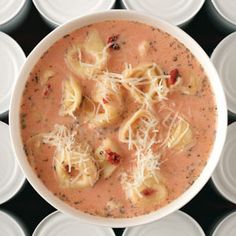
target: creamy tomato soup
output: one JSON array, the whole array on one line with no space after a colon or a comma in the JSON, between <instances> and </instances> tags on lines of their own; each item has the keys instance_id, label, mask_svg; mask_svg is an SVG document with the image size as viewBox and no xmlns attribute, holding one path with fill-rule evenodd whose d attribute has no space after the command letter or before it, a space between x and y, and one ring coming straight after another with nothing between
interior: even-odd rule
<instances>
[{"instance_id":1,"label":"creamy tomato soup","mask_svg":"<svg viewBox=\"0 0 236 236\"><path fill-rule=\"evenodd\" d=\"M126 21L106 21L81 28L65 36L49 48L42 56L30 74L23 94L21 108L21 133L25 152L32 167L45 186L64 202L77 209L89 214L110 217L132 217L148 213L164 206L174 200L190 187L200 174L208 159L215 137L216 107L211 86L200 64L186 47L170 35L160 30L141 23Z\"/></svg>"}]
</instances>

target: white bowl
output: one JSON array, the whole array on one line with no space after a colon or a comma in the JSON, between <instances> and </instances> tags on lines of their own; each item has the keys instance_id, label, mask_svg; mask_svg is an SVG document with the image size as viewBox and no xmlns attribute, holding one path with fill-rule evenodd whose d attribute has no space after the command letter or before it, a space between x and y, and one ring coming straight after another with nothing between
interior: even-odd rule
<instances>
[{"instance_id":1,"label":"white bowl","mask_svg":"<svg viewBox=\"0 0 236 236\"><path fill-rule=\"evenodd\" d=\"M14 90L10 107L10 125L11 139L14 150L18 160L28 180L35 189L43 198L60 211L71 215L85 222L100 225L112 227L125 227L139 225L157 220L179 209L187 203L199 192L209 179L218 162L225 140L227 124L227 111L225 98L221 83L217 73L209 58L199 45L193 39L180 29L162 20L145 15L145 14L132 11L115 10L111 11L96 13L73 20L57 28L41 41L31 53L28 57L21 71ZM65 35L77 29L90 24L107 20L122 20L120 19L142 22L167 32L178 39L193 53L204 69L209 79L215 94L215 99L217 107L218 117L216 124L216 138L211 152L207 164L198 178L191 187L174 201L162 208L149 214L131 218L106 218L98 216L93 216L82 212L71 207L54 196L37 177L33 169L30 165L24 152L20 132L20 104L23 91L29 74L43 53L54 43Z\"/></svg>"}]
</instances>

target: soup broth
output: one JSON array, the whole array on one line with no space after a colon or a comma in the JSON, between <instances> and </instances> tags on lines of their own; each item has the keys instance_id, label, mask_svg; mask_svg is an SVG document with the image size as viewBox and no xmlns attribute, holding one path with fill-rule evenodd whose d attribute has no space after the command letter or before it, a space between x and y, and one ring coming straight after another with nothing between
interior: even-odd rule
<instances>
[{"instance_id":1,"label":"soup broth","mask_svg":"<svg viewBox=\"0 0 236 236\"><path fill-rule=\"evenodd\" d=\"M106 21L83 27L65 36L50 47L42 56L30 74L23 94L20 114L22 139L25 152L32 167L45 186L59 198L71 206L89 214L107 217L132 217L149 213L166 205L178 197L191 186L198 177L207 162L215 137L216 107L210 83L200 64L187 48L179 41L165 32L144 24L128 21Z\"/></svg>"}]
</instances>

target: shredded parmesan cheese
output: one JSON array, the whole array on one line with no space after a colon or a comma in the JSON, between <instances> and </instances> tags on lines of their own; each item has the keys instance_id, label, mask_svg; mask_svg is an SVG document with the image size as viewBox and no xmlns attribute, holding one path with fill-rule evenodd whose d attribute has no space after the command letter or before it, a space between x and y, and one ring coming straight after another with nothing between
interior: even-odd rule
<instances>
[{"instance_id":1,"label":"shredded parmesan cheese","mask_svg":"<svg viewBox=\"0 0 236 236\"><path fill-rule=\"evenodd\" d=\"M158 122L155 117L149 113L145 114L141 112L137 114L140 115L140 119L138 122L138 127L135 131L132 127L132 123L128 122L128 137L127 141L129 149L135 149L136 164L131 174L125 173L122 174L121 182L126 192L128 198L130 198L133 191L136 191L139 196L142 197L138 190L145 180L151 177L157 178L156 173L160 166L160 160L161 154L153 150L153 145L157 144L157 138L158 130L157 128ZM150 114L149 116L146 115Z\"/></svg>"},{"instance_id":2,"label":"shredded parmesan cheese","mask_svg":"<svg viewBox=\"0 0 236 236\"><path fill-rule=\"evenodd\" d=\"M67 187L71 187L75 186L78 187L82 187L93 186L96 181L97 181L99 176L95 162L92 155L92 150L90 146L85 142L77 143L76 138L77 132L68 128L65 126L56 124L51 132L43 135L43 142L56 148L54 156L54 163L58 177L62 184Z\"/></svg>"},{"instance_id":3,"label":"shredded parmesan cheese","mask_svg":"<svg viewBox=\"0 0 236 236\"><path fill-rule=\"evenodd\" d=\"M125 88L138 104L142 104L142 108L138 111L120 128L119 135L120 141L127 144L129 150L135 150L136 162L131 174L129 173L123 173L122 178L122 183L127 193L127 196L130 197L132 190L137 191L138 196L142 197L138 190L147 178L157 178L156 174L159 169L160 165L161 154L160 150L155 150L157 144L161 144L158 148L175 146L189 133L189 125L184 119L180 117L178 112L173 115L170 112L162 122L163 126L167 129L166 137L162 139L158 138L159 132L158 126L159 122L153 114L153 105L158 102L167 100L169 92L173 89L175 85L168 86L168 81L172 75L166 75L162 69L155 63L144 64L133 68L131 64L125 64L125 68L122 73L116 73L108 71L106 66L109 55L108 50L111 44L103 45L103 44L97 32L93 32L85 43L84 48L77 47L77 59L76 64L70 57L67 61L69 67L80 72L83 71L86 78L96 81L96 89L92 96L91 101L93 108L93 117L92 121L98 126L115 122L121 113L123 105L121 98L121 87ZM85 50L94 57L94 63L91 64L83 62L82 54L81 50ZM139 48L140 54L144 55L146 51L147 43L143 42ZM182 122L184 129L176 127L176 122ZM65 145L65 141L62 139L63 145Z\"/></svg>"},{"instance_id":4,"label":"shredded parmesan cheese","mask_svg":"<svg viewBox=\"0 0 236 236\"><path fill-rule=\"evenodd\" d=\"M63 153L65 152L69 154L72 153L74 142L75 144L75 137L77 133L76 131L72 131L65 126L56 124L51 132L48 133L43 135L43 143L45 143L51 146L57 147L56 148L55 153ZM67 155L68 159L69 169L69 173L71 170L71 166L70 155ZM66 160L60 160L61 163ZM65 155L61 155L61 156L65 158Z\"/></svg>"},{"instance_id":5,"label":"shredded parmesan cheese","mask_svg":"<svg viewBox=\"0 0 236 236\"><path fill-rule=\"evenodd\" d=\"M153 63L152 64L142 65L134 68L129 64L125 64L125 69L122 74L123 74L123 78L122 78L121 82L124 87L129 90L131 94L138 102L143 103L148 107L146 108L151 108L153 102L154 103L166 99L169 92L169 88L167 86L166 81L169 77L169 75L165 75L161 68L157 64Z\"/></svg>"}]
</instances>

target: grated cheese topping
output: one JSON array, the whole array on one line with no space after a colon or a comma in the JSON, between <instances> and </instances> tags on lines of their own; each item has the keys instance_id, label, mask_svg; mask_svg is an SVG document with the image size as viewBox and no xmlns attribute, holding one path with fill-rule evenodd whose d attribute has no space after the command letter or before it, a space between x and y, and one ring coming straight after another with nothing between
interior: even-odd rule
<instances>
[{"instance_id":1,"label":"grated cheese topping","mask_svg":"<svg viewBox=\"0 0 236 236\"><path fill-rule=\"evenodd\" d=\"M81 67L85 69L87 69L88 73L87 76L88 79L92 79L92 78L98 69L98 73L106 64L108 59L109 53L108 55L108 50L110 46L111 45L106 45L101 52L92 53L95 59L95 60L94 64L91 64L83 62L82 57L82 53L80 48L77 48L78 57L78 61Z\"/></svg>"},{"instance_id":2,"label":"grated cheese topping","mask_svg":"<svg viewBox=\"0 0 236 236\"><path fill-rule=\"evenodd\" d=\"M123 173L122 175L121 182L126 192L128 198L130 198L133 191L136 191L139 196L142 197L141 193L139 193L138 189L143 183L147 179L151 177L157 178L156 174L160 167L160 163L161 153L153 150L153 145L157 144L157 140L158 130L157 128L158 122L156 118L150 114L150 115L145 117L141 117L140 121L138 123L138 128L135 133L130 124L129 123L128 130L128 145L129 149L135 149L136 162L135 166L131 172L132 173Z\"/></svg>"},{"instance_id":3,"label":"grated cheese topping","mask_svg":"<svg viewBox=\"0 0 236 236\"><path fill-rule=\"evenodd\" d=\"M124 64L124 70L120 73L109 72L106 66L109 56L109 52L110 44L103 45L97 33L93 33L88 44L85 43L85 48L95 59L93 64L83 62L82 55L82 48L76 47L78 58L76 63L71 65L71 68L77 67L85 71L86 78L96 81L96 87L97 93L89 100L93 106L94 121L98 116L102 123L104 120L104 116L108 124L111 116L116 117L117 115L111 107L119 109L119 104L109 100L110 96L119 101L121 87L127 90L137 103L142 104L142 108L134 114L132 118L126 122L123 128L120 128L119 135L119 140L127 145L129 150L134 150L136 159L134 167L131 173L123 173L121 181L129 197L132 190L137 191L137 194L141 196L138 190L145 180L151 177L157 178L157 172L160 168L161 152L161 148L166 147L171 148L179 144L184 137L190 132L190 125L180 116L178 112L169 113L162 122L163 126L168 130L165 139L160 139L158 126L160 125L159 121L153 114L153 108L154 104L168 99L168 95L176 86L175 84L168 86L167 81L172 76L165 74L161 67L154 63L143 64L133 68L131 64ZM67 145L68 150L70 141L62 139L59 141L55 139L54 145L58 148L59 143ZM145 43L140 46L140 53L144 55ZM105 104L104 99L109 101L110 104ZM176 84L181 83L181 78L179 78ZM66 63L73 61L71 58ZM73 134L71 134L71 139L73 139ZM177 126L182 123L181 127Z\"/></svg>"},{"instance_id":4,"label":"grated cheese topping","mask_svg":"<svg viewBox=\"0 0 236 236\"><path fill-rule=\"evenodd\" d=\"M169 89L166 82L170 75L165 75L158 65L153 63L147 68L142 68L141 71L144 76L136 77L132 76L132 74L138 68L134 68L129 64L125 64L125 69L121 74L117 73L110 72L106 70L100 72L90 77L90 79L94 80L99 83L102 83L104 88L104 95L107 90L111 90L115 93L119 91L121 86L128 90L133 97L134 97L137 102L144 104L147 109L152 110L152 105L163 100L166 100L170 90ZM159 74L153 74L153 70L157 70ZM143 88L147 90L148 91L143 91Z\"/></svg>"},{"instance_id":5,"label":"grated cheese topping","mask_svg":"<svg viewBox=\"0 0 236 236\"><path fill-rule=\"evenodd\" d=\"M61 164L63 161L67 161L68 162L69 170L70 173L71 169L71 161L70 157L73 150L73 146L75 142L75 137L77 133L78 132L74 131L69 130L66 126L57 124L53 127L55 128L50 132L43 135L43 143L47 144L56 148L54 158L58 156L57 154L64 154L66 153L68 155L59 155L61 158L61 160L56 160L54 161L59 161ZM67 158L67 160L64 159Z\"/></svg>"},{"instance_id":6,"label":"grated cheese topping","mask_svg":"<svg viewBox=\"0 0 236 236\"><path fill-rule=\"evenodd\" d=\"M77 177L73 178L74 183L84 172L85 174L88 172L88 168L87 164L92 158L92 150L90 146L85 142L77 144L76 139L77 132L68 128L65 126L56 124L51 132L44 134L42 139L43 143L50 145L55 147L54 161L55 165L61 165L61 169L66 165L68 165L68 171L70 174L72 170L72 166L76 167L81 165L85 168L82 168L83 171L81 172L81 167Z\"/></svg>"},{"instance_id":7,"label":"grated cheese topping","mask_svg":"<svg viewBox=\"0 0 236 236\"><path fill-rule=\"evenodd\" d=\"M165 75L163 71L155 62L151 64L143 65L134 68L129 64L125 64L125 69L122 74L123 74L123 78L120 80L123 86L130 91L130 92L139 103L144 103L149 109L152 105L152 104L166 99L169 92L169 87L168 89L166 81L171 75Z\"/></svg>"}]
</instances>

